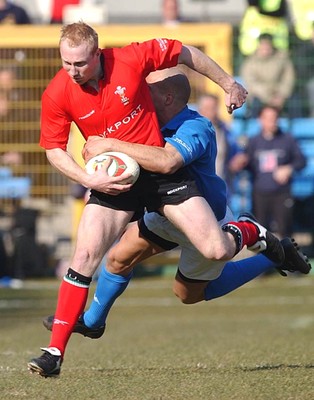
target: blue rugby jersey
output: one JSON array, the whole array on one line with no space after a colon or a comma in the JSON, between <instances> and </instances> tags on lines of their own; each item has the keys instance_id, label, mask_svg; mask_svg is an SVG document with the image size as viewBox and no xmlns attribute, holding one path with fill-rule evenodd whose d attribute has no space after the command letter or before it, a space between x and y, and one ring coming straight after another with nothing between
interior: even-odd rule
<instances>
[{"instance_id":1,"label":"blue rugby jersey","mask_svg":"<svg viewBox=\"0 0 314 400\"><path fill-rule=\"evenodd\" d=\"M166 141L177 149L182 156L184 161L184 165L188 167L195 180L200 191L211 207L218 221L225 217L227 203L227 197L226 184L216 173L215 166L217 151L217 147L215 133L212 123L206 118L201 116L198 112L191 110L186 106L182 111L173 118L161 129Z\"/></svg>"}]
</instances>

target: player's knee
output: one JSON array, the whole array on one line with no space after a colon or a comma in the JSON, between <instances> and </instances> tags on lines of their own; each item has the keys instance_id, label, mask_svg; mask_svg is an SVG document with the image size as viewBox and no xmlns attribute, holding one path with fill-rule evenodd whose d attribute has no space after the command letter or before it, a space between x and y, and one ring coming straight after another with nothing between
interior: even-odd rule
<instances>
[{"instance_id":1,"label":"player's knee","mask_svg":"<svg viewBox=\"0 0 314 400\"><path fill-rule=\"evenodd\" d=\"M199 295L192 294L178 290L175 288L173 288L173 290L174 294L178 297L183 304L194 304L202 300L203 299L200 299Z\"/></svg>"},{"instance_id":2,"label":"player's knee","mask_svg":"<svg viewBox=\"0 0 314 400\"><path fill-rule=\"evenodd\" d=\"M228 248L220 244L217 245L209 246L205 248L202 252L202 255L207 259L213 261L217 261L228 260L232 258L233 254L231 254Z\"/></svg>"},{"instance_id":3,"label":"player's knee","mask_svg":"<svg viewBox=\"0 0 314 400\"><path fill-rule=\"evenodd\" d=\"M88 269L92 267L98 268L97 267L102 259L102 255L96 251L93 252L86 248L80 248L82 249L77 249L75 253L72 261L72 265L75 266L75 270L78 272L82 269Z\"/></svg>"},{"instance_id":4,"label":"player's knee","mask_svg":"<svg viewBox=\"0 0 314 400\"><path fill-rule=\"evenodd\" d=\"M121 274L124 270L126 266L123 262L116 257L114 252L110 252L107 254L106 261L106 266L108 271L115 274Z\"/></svg>"}]
</instances>

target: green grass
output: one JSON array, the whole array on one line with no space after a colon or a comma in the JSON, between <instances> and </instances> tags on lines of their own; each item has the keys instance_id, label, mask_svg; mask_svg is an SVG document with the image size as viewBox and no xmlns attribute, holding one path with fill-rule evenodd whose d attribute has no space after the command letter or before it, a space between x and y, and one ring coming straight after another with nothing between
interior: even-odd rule
<instances>
[{"instance_id":1,"label":"green grass","mask_svg":"<svg viewBox=\"0 0 314 400\"><path fill-rule=\"evenodd\" d=\"M314 276L282 278L278 276L258 279L235 292L215 301L187 306L180 303L171 292L171 277L135 279L110 314L105 335L100 340L93 340L74 334L69 343L60 379L42 378L27 371L26 364L29 359L40 354L39 347L48 345L50 333L44 329L41 322L43 316L51 314L54 310L59 282L55 281L28 282L24 290L0 289L0 399L95 400L240 400L314 400L314 316L313 312L314 298L313 286Z\"/></svg>"}]
</instances>

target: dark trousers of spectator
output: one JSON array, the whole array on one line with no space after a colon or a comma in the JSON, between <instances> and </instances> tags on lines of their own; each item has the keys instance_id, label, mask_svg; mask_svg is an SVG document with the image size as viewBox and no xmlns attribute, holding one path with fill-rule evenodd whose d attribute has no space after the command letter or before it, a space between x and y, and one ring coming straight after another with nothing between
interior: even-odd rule
<instances>
[{"instance_id":1,"label":"dark trousers of spectator","mask_svg":"<svg viewBox=\"0 0 314 400\"><path fill-rule=\"evenodd\" d=\"M294 200L290 193L285 192L281 193L267 193L253 192L253 212L259 222L268 229L277 234L281 238L292 235L293 231L293 212Z\"/></svg>"},{"instance_id":2,"label":"dark trousers of spectator","mask_svg":"<svg viewBox=\"0 0 314 400\"><path fill-rule=\"evenodd\" d=\"M48 250L46 246L37 243L36 236L36 223L38 216L38 211L33 209L18 208L15 213L14 218L13 228L10 232L14 248L13 253L10 258L11 268L11 276L18 279L23 279L31 277L38 277L47 276L48 268Z\"/></svg>"},{"instance_id":3,"label":"dark trousers of spectator","mask_svg":"<svg viewBox=\"0 0 314 400\"><path fill-rule=\"evenodd\" d=\"M6 250L4 243L3 234L4 233L0 232L0 278L4 277L5 276L9 276L10 274L8 263L8 258Z\"/></svg>"},{"instance_id":4,"label":"dark trousers of spectator","mask_svg":"<svg viewBox=\"0 0 314 400\"><path fill-rule=\"evenodd\" d=\"M45 272L47 269L48 260L43 248L36 243L34 235L28 233L24 233L14 238L14 252L12 257L12 261L13 277L19 279L24 279L30 277L38 277L45 276Z\"/></svg>"}]
</instances>

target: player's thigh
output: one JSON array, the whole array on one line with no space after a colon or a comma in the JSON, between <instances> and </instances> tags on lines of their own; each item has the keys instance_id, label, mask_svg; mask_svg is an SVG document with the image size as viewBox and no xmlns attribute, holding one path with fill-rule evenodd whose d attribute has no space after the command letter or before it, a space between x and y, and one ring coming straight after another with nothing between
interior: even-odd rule
<instances>
[{"instance_id":1,"label":"player's thigh","mask_svg":"<svg viewBox=\"0 0 314 400\"><path fill-rule=\"evenodd\" d=\"M131 211L127 211L117 210L93 204L88 204L84 208L78 229L76 245L75 251L72 262L73 268L78 272L82 271L86 274L92 274L98 266L106 252L122 233L133 214Z\"/></svg>"},{"instance_id":2,"label":"player's thigh","mask_svg":"<svg viewBox=\"0 0 314 400\"><path fill-rule=\"evenodd\" d=\"M211 225L213 226L212 231L222 232L217 222L217 220L212 210L204 198L197 196L188 199L178 204L167 204L163 206L163 213L167 219L186 233L191 231L193 227L197 227L199 232L193 232L193 236L197 235L201 235L206 232L208 234L208 226Z\"/></svg>"},{"instance_id":3,"label":"player's thigh","mask_svg":"<svg viewBox=\"0 0 314 400\"><path fill-rule=\"evenodd\" d=\"M130 224L117 243L109 250L107 257L107 269L113 273L117 273L130 272L130 269L136 264L148 258L153 255L160 253L164 251L162 248L145 238L141 233L137 222Z\"/></svg>"},{"instance_id":4,"label":"player's thigh","mask_svg":"<svg viewBox=\"0 0 314 400\"><path fill-rule=\"evenodd\" d=\"M179 204L173 205L167 205L163 206L163 212L166 217L187 236L193 245L207 258L216 258L216 252L224 252L229 250L229 246L226 237L223 233L212 210L204 198L200 197L193 197Z\"/></svg>"}]
</instances>

